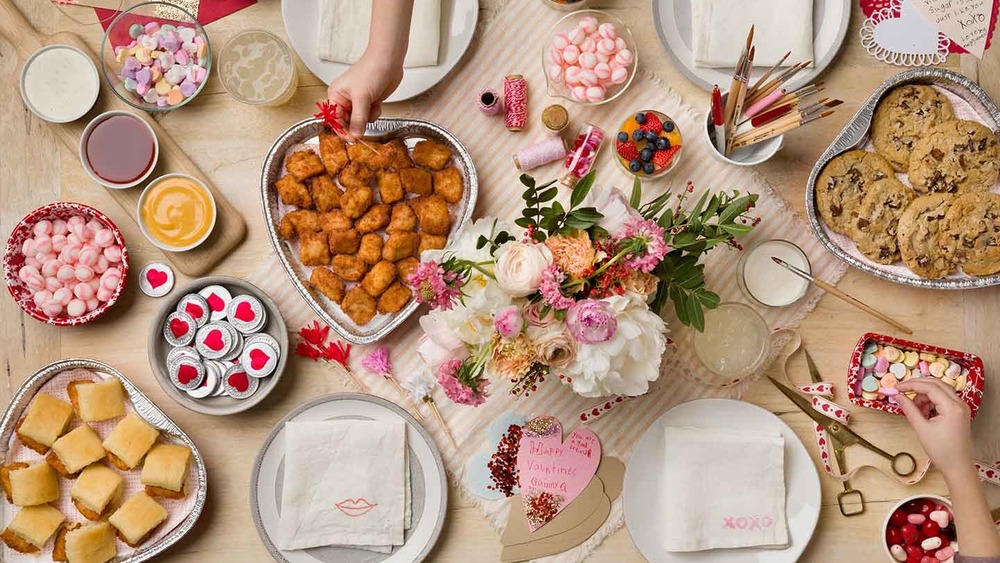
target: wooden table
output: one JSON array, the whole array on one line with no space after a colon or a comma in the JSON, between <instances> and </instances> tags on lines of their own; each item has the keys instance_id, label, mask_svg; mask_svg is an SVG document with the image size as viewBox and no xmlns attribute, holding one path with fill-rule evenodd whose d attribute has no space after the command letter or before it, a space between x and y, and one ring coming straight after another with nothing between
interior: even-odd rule
<instances>
[{"instance_id":1,"label":"wooden table","mask_svg":"<svg viewBox=\"0 0 1000 563\"><path fill-rule=\"evenodd\" d=\"M344 390L342 382L319 365L297 359L290 362L283 386L255 411L220 420L191 412L167 398L153 380L145 354L147 325L160 303L139 293L133 282L117 305L101 320L85 328L56 329L27 318L8 297L0 298L1 405L6 403L19 384L40 366L63 357L91 357L112 363L134 381L193 437L206 457L211 483L207 508L194 532L162 559L174 561L269 561L248 513L248 482L251 462L267 432L289 409L317 395ZM300 88L291 102L280 108L255 108L235 102L214 78L190 107L157 118L245 216L250 227L247 241L216 268L216 274L247 275L272 251L261 224L261 211L256 194L261 161L272 140L289 125L314 111L312 103L323 96L325 87L300 64ZM103 210L123 229L136 271L145 263L163 258L120 207L86 177L75 153L60 147L49 125L38 120L21 104L16 77L19 69L13 47L0 38L0 73L7 78L0 87L0 230L6 235L19 218L36 206L58 199L81 201ZM1000 307L1000 289L937 293L893 285L850 270L839 286L915 329L915 339L978 353L989 366L1000 365L999 320L991 317ZM877 62L862 49L857 35L863 18L856 6L845 46L825 78L829 94L846 101L834 117L787 136L783 152L759 170L799 213L804 214L804 186L813 162L876 85L901 69ZM910 488L895 485L882 476L866 472L853 482L868 497L868 513L853 519L840 516L836 503L837 484L823 478L823 507L818 528L803 561L881 561L879 530L890 502L919 492L947 494L941 476L933 471L921 485ZM801 326L803 338L824 374L841 383L848 351L862 332L887 328L836 299L824 299ZM496 560L501 550L497 535L477 511L453 491L444 533L432 560L461 562ZM683 78L660 48L649 18L649 0L594 0L595 7L608 9L628 22L639 39L642 63L697 107L706 107L708 96ZM888 449L922 450L903 418L858 409L852 427ZM217 46L240 27L261 26L283 35L278 0L262 0L256 5L207 27ZM77 25L44 0L14 0L43 34L72 29L97 50L101 38L99 25ZM808 419L767 383L756 383L744 398L776 413L791 425L814 453ZM975 426L978 452L987 459L1000 459L1000 451L990 437L1000 425L1000 386L992 381ZM1000 55L988 54L987 61L949 59L948 66L984 80L984 87L1000 100ZM623 529L594 551L593 561L643 561ZM415 114L419 100L387 106L386 114ZM502 0L481 0L481 17L486 19ZM94 21L92 13L76 8L71 14L84 21ZM805 379L804 364L798 360L793 375ZM852 463L863 461L866 452L851 452ZM995 504L1000 504L1000 493L988 491ZM841 384L839 401L846 401Z\"/></svg>"}]
</instances>

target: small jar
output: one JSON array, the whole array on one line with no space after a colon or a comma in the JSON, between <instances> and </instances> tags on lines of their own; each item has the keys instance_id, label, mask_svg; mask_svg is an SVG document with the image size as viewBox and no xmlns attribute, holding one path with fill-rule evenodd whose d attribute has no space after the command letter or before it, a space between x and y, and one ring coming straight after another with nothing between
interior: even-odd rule
<instances>
[{"instance_id":1,"label":"small jar","mask_svg":"<svg viewBox=\"0 0 1000 563\"><path fill-rule=\"evenodd\" d=\"M742 292L747 299L768 307L784 307L796 303L805 296L809 287L808 281L774 262L771 257L776 257L807 273L811 273L811 265L805 252L797 245L787 240L775 239L761 242L746 250L740 258L737 265L737 281Z\"/></svg>"},{"instance_id":2,"label":"small jar","mask_svg":"<svg viewBox=\"0 0 1000 563\"><path fill-rule=\"evenodd\" d=\"M253 105L277 106L285 103L293 96L297 87L297 75L293 56L286 43L276 35L263 29L247 29L232 37L223 47L219 56L218 72L220 79L228 93L240 102Z\"/></svg>"},{"instance_id":3,"label":"small jar","mask_svg":"<svg viewBox=\"0 0 1000 563\"><path fill-rule=\"evenodd\" d=\"M559 135L567 126L569 122L569 115L567 109L563 106L559 104L553 104L545 108L541 115L541 120L548 133L552 135Z\"/></svg>"},{"instance_id":4,"label":"small jar","mask_svg":"<svg viewBox=\"0 0 1000 563\"><path fill-rule=\"evenodd\" d=\"M703 332L694 332L693 343L695 352L701 363L711 374L706 377L694 376L699 383L714 387L728 387L740 384L756 374L765 364L771 344L769 326L763 317L750 306L737 302L721 303L716 309L705 310L705 327Z\"/></svg>"}]
</instances>

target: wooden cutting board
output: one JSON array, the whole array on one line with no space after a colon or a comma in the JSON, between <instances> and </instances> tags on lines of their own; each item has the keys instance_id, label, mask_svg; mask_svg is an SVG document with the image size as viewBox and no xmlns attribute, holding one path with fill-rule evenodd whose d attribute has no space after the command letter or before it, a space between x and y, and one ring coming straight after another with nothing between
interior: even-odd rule
<instances>
[{"instance_id":1,"label":"wooden cutting board","mask_svg":"<svg viewBox=\"0 0 1000 563\"><path fill-rule=\"evenodd\" d=\"M162 252L166 259L178 270L188 276L195 277L204 275L231 253L245 238L246 225L240 213L225 197L163 128L145 112L137 110L119 99L110 89L101 76L101 94L94 108L86 116L72 123L62 124L46 123L75 155L79 150L79 141L86 124L99 113L112 110L126 110L145 120L153 129L159 141L159 161L151 177L155 177L168 173L185 173L201 180L213 194L217 209L217 220L211 236L197 248L184 252ZM88 55L100 69L99 59L79 36L66 32L48 36L41 35L10 0L0 0L0 31L16 48L21 62L44 45L67 44L78 48ZM118 191L101 187L136 220L138 201L144 185Z\"/></svg>"}]
</instances>

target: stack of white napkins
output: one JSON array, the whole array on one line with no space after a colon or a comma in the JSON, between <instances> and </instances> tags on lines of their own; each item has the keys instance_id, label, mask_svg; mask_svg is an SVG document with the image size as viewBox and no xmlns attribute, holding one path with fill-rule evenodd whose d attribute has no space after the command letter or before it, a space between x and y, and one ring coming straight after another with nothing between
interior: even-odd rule
<instances>
[{"instance_id":1,"label":"stack of white napkins","mask_svg":"<svg viewBox=\"0 0 1000 563\"><path fill-rule=\"evenodd\" d=\"M404 542L404 530L409 527L410 501L405 422L401 420L388 422L368 420L332 420L316 422L289 422L285 424L285 465L278 539L279 549L292 550L323 546L344 546L387 553Z\"/></svg>"},{"instance_id":2,"label":"stack of white napkins","mask_svg":"<svg viewBox=\"0 0 1000 563\"><path fill-rule=\"evenodd\" d=\"M781 433L684 427L666 427L662 503L665 513L662 532L667 552L683 552L725 548L761 547L785 548L789 543L786 519L784 475L784 439Z\"/></svg>"},{"instance_id":3,"label":"stack of white napkins","mask_svg":"<svg viewBox=\"0 0 1000 563\"><path fill-rule=\"evenodd\" d=\"M372 0L319 0L319 55L321 59L347 64L354 64L361 56L367 47L372 13ZM438 65L441 21L441 0L414 0L407 54L404 60L404 68L432 66Z\"/></svg>"},{"instance_id":4,"label":"stack of white napkins","mask_svg":"<svg viewBox=\"0 0 1000 563\"><path fill-rule=\"evenodd\" d=\"M691 2L692 18L692 35L694 62L695 67L735 67L744 48L750 27L754 25L755 66L767 68L775 64L786 52L791 51L783 66L788 66L813 59L813 0L698 0Z\"/></svg>"}]
</instances>

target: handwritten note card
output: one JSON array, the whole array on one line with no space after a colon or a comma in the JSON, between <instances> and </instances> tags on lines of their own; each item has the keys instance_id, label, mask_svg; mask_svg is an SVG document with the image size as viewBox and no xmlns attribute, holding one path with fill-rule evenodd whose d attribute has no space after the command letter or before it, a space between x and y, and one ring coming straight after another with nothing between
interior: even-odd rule
<instances>
[{"instance_id":1,"label":"handwritten note card","mask_svg":"<svg viewBox=\"0 0 1000 563\"><path fill-rule=\"evenodd\" d=\"M921 15L938 30L978 58L982 58L985 51L994 5L993 0L913 0Z\"/></svg>"}]
</instances>

